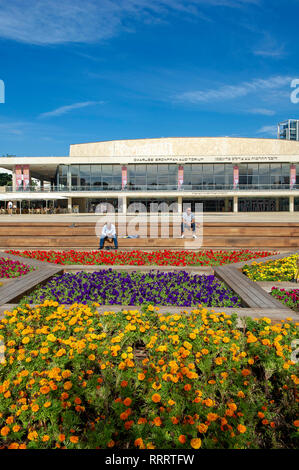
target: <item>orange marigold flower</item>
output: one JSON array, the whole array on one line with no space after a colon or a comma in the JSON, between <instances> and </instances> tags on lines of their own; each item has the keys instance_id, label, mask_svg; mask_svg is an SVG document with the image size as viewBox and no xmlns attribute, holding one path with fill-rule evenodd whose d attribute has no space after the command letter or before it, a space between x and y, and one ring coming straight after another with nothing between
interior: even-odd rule
<instances>
[{"instance_id":1,"label":"orange marigold flower","mask_svg":"<svg viewBox=\"0 0 299 470\"><path fill-rule=\"evenodd\" d=\"M152 395L152 401L155 403L157 403L161 401L161 396L157 393L156 393Z\"/></svg>"},{"instance_id":2,"label":"orange marigold flower","mask_svg":"<svg viewBox=\"0 0 299 470\"><path fill-rule=\"evenodd\" d=\"M129 430L132 426L134 423L134 421L132 420L128 421L126 421L124 425L126 430Z\"/></svg>"},{"instance_id":3,"label":"orange marigold flower","mask_svg":"<svg viewBox=\"0 0 299 470\"><path fill-rule=\"evenodd\" d=\"M63 371L61 375L62 375L63 378L67 378L71 376L71 372L70 370L66 370L64 371Z\"/></svg>"},{"instance_id":4,"label":"orange marigold flower","mask_svg":"<svg viewBox=\"0 0 299 470\"><path fill-rule=\"evenodd\" d=\"M139 373L138 376L138 380L140 381L144 380L145 376L145 374L143 373Z\"/></svg>"},{"instance_id":5,"label":"orange marigold flower","mask_svg":"<svg viewBox=\"0 0 299 470\"><path fill-rule=\"evenodd\" d=\"M198 449L202 446L201 445L202 442L200 438L193 438L190 443L192 448L197 449Z\"/></svg>"},{"instance_id":6,"label":"orange marigold flower","mask_svg":"<svg viewBox=\"0 0 299 470\"><path fill-rule=\"evenodd\" d=\"M156 426L161 426L162 422L161 418L160 417L156 417L156 419L155 417L153 421L155 425Z\"/></svg>"},{"instance_id":7,"label":"orange marigold flower","mask_svg":"<svg viewBox=\"0 0 299 470\"><path fill-rule=\"evenodd\" d=\"M124 379L121 383L121 387L125 388L128 384L129 383L125 380ZM113 440L112 442L114 442Z\"/></svg>"},{"instance_id":8,"label":"orange marigold flower","mask_svg":"<svg viewBox=\"0 0 299 470\"><path fill-rule=\"evenodd\" d=\"M235 403L229 403L228 406L228 408L232 410L232 411L236 411L237 409L237 407Z\"/></svg>"},{"instance_id":9,"label":"orange marigold flower","mask_svg":"<svg viewBox=\"0 0 299 470\"><path fill-rule=\"evenodd\" d=\"M128 397L123 401L123 402L125 406L130 406L132 402L132 399Z\"/></svg>"},{"instance_id":10,"label":"orange marigold flower","mask_svg":"<svg viewBox=\"0 0 299 470\"><path fill-rule=\"evenodd\" d=\"M71 381L67 381L66 383L65 381L64 388L65 390L69 390L71 389L73 385Z\"/></svg>"},{"instance_id":11,"label":"orange marigold flower","mask_svg":"<svg viewBox=\"0 0 299 470\"><path fill-rule=\"evenodd\" d=\"M245 433L247 428L245 428L247 427L241 424L240 423L237 427L238 431L242 434Z\"/></svg>"},{"instance_id":12,"label":"orange marigold flower","mask_svg":"<svg viewBox=\"0 0 299 470\"><path fill-rule=\"evenodd\" d=\"M198 431L203 434L207 432L208 428L208 426L206 424L202 423L200 423L197 427Z\"/></svg>"},{"instance_id":13,"label":"orange marigold flower","mask_svg":"<svg viewBox=\"0 0 299 470\"><path fill-rule=\"evenodd\" d=\"M244 377L250 375L251 373L252 372L248 369L243 369L242 372L242 374Z\"/></svg>"},{"instance_id":14,"label":"orange marigold flower","mask_svg":"<svg viewBox=\"0 0 299 470\"><path fill-rule=\"evenodd\" d=\"M115 443L115 441L114 440L110 440L107 444L107 447L110 448L114 447Z\"/></svg>"},{"instance_id":15,"label":"orange marigold flower","mask_svg":"<svg viewBox=\"0 0 299 470\"><path fill-rule=\"evenodd\" d=\"M178 424L179 420L175 417L172 417L171 420L173 424Z\"/></svg>"},{"instance_id":16,"label":"orange marigold flower","mask_svg":"<svg viewBox=\"0 0 299 470\"><path fill-rule=\"evenodd\" d=\"M186 391L190 391L192 387L191 388L191 384L187 384L184 386L184 390Z\"/></svg>"},{"instance_id":17,"label":"orange marigold flower","mask_svg":"<svg viewBox=\"0 0 299 470\"><path fill-rule=\"evenodd\" d=\"M134 445L137 447L143 447L144 445L143 440L142 438L138 438L134 441Z\"/></svg>"},{"instance_id":18,"label":"orange marigold flower","mask_svg":"<svg viewBox=\"0 0 299 470\"><path fill-rule=\"evenodd\" d=\"M144 424L148 421L147 420L146 418L139 418L138 421L137 425L138 424Z\"/></svg>"},{"instance_id":19,"label":"orange marigold flower","mask_svg":"<svg viewBox=\"0 0 299 470\"><path fill-rule=\"evenodd\" d=\"M208 421L212 421L212 422L217 420L218 416L216 413L208 413L207 417Z\"/></svg>"},{"instance_id":20,"label":"orange marigold flower","mask_svg":"<svg viewBox=\"0 0 299 470\"><path fill-rule=\"evenodd\" d=\"M8 449L17 449L19 448L19 444L15 442L13 443L11 443L8 447Z\"/></svg>"},{"instance_id":21,"label":"orange marigold flower","mask_svg":"<svg viewBox=\"0 0 299 470\"><path fill-rule=\"evenodd\" d=\"M42 441L44 442L48 442L50 439L51 438L47 435L45 435L42 437Z\"/></svg>"},{"instance_id":22,"label":"orange marigold flower","mask_svg":"<svg viewBox=\"0 0 299 470\"><path fill-rule=\"evenodd\" d=\"M78 443L79 439L79 437L77 436L71 436L70 438L70 442L74 443Z\"/></svg>"},{"instance_id":23,"label":"orange marigold flower","mask_svg":"<svg viewBox=\"0 0 299 470\"><path fill-rule=\"evenodd\" d=\"M186 440L186 436L184 435L180 435L178 439L181 444L185 444Z\"/></svg>"},{"instance_id":24,"label":"orange marigold flower","mask_svg":"<svg viewBox=\"0 0 299 470\"><path fill-rule=\"evenodd\" d=\"M293 423L295 427L299 427L299 420L295 420Z\"/></svg>"},{"instance_id":25,"label":"orange marigold flower","mask_svg":"<svg viewBox=\"0 0 299 470\"><path fill-rule=\"evenodd\" d=\"M36 431L31 431L33 432L29 432L28 435L29 436L27 436L30 441L35 440L38 438L38 435Z\"/></svg>"},{"instance_id":26,"label":"orange marigold flower","mask_svg":"<svg viewBox=\"0 0 299 470\"><path fill-rule=\"evenodd\" d=\"M58 437L59 441L62 442L65 440L65 435L64 434L60 434Z\"/></svg>"},{"instance_id":27,"label":"orange marigold flower","mask_svg":"<svg viewBox=\"0 0 299 470\"><path fill-rule=\"evenodd\" d=\"M120 419L122 420L126 420L128 416L127 411L126 412L122 412L120 415Z\"/></svg>"},{"instance_id":28,"label":"orange marigold flower","mask_svg":"<svg viewBox=\"0 0 299 470\"><path fill-rule=\"evenodd\" d=\"M11 429L7 426L5 426L1 428L1 430L0 434L3 436L7 436L9 434L10 430Z\"/></svg>"}]
</instances>

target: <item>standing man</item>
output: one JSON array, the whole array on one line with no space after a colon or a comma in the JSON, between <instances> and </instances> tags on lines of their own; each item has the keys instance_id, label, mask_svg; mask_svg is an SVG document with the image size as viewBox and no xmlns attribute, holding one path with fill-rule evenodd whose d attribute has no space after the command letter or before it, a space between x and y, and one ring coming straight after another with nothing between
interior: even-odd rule
<instances>
[{"instance_id":1,"label":"standing man","mask_svg":"<svg viewBox=\"0 0 299 470\"><path fill-rule=\"evenodd\" d=\"M192 214L190 206L189 208L187 208L185 213L183 213L181 227L181 231L182 235L181 238L184 238L184 233L185 229L192 230L193 234L193 238L195 238L196 240L197 236L195 234L195 218L194 214Z\"/></svg>"},{"instance_id":2,"label":"standing man","mask_svg":"<svg viewBox=\"0 0 299 470\"><path fill-rule=\"evenodd\" d=\"M8 213L11 217L13 210L13 205L12 201L8 201L7 206Z\"/></svg>"},{"instance_id":3,"label":"standing man","mask_svg":"<svg viewBox=\"0 0 299 470\"><path fill-rule=\"evenodd\" d=\"M102 230L102 233L100 239L100 245L99 249L101 250L103 248L105 239L113 239L114 243L115 249L118 249L118 244L115 226L109 222L107 222L104 226Z\"/></svg>"}]
</instances>

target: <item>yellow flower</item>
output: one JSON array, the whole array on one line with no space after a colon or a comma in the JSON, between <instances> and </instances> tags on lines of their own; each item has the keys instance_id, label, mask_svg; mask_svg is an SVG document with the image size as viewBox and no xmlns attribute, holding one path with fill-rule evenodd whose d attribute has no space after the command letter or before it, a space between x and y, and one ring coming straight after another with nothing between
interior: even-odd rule
<instances>
[{"instance_id":1,"label":"yellow flower","mask_svg":"<svg viewBox=\"0 0 299 470\"><path fill-rule=\"evenodd\" d=\"M47 340L53 342L55 342L57 338L52 334L50 334L47 336Z\"/></svg>"},{"instance_id":2,"label":"yellow flower","mask_svg":"<svg viewBox=\"0 0 299 470\"><path fill-rule=\"evenodd\" d=\"M199 449L201 446L202 442L200 438L193 438L190 443L192 448L197 449Z\"/></svg>"}]
</instances>

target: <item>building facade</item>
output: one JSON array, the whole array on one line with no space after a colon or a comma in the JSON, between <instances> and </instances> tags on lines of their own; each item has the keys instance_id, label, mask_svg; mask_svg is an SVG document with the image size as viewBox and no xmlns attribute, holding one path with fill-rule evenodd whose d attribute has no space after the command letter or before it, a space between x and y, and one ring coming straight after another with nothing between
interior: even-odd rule
<instances>
[{"instance_id":1,"label":"building facade","mask_svg":"<svg viewBox=\"0 0 299 470\"><path fill-rule=\"evenodd\" d=\"M299 120L289 119L289 120L282 122L278 124L278 137L279 139L288 140L292 140L299 141Z\"/></svg>"},{"instance_id":2,"label":"building facade","mask_svg":"<svg viewBox=\"0 0 299 470\"><path fill-rule=\"evenodd\" d=\"M224 138L168 138L112 141L70 145L70 156L58 157L1 157L0 166L13 172L13 186L5 188L1 195L0 201L15 200L22 207L39 204L58 207L67 212L94 213L100 205L111 204L118 212L127 213L154 211L162 212L169 206L173 212L181 212L185 204L196 210L196 203L202 203L205 212L238 212L299 211L299 142L294 140L230 138ZM32 178L40 180L40 185L32 185Z\"/></svg>"}]
</instances>

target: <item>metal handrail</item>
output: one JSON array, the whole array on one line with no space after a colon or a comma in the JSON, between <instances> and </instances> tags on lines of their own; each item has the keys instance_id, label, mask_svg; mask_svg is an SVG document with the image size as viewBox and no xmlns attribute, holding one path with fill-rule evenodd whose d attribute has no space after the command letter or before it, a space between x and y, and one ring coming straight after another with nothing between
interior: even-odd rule
<instances>
[{"instance_id":1,"label":"metal handrail","mask_svg":"<svg viewBox=\"0 0 299 470\"><path fill-rule=\"evenodd\" d=\"M47 187L27 186L27 188L19 187L15 192L38 193L67 192L97 192L116 191L114 192L125 191L133 192L142 191L175 191L179 192L188 191L241 191L282 190L299 190L299 184L295 184L292 188L289 184L248 185L240 184L238 186L230 185L213 184L201 185L182 185L179 187L176 185L142 185L138 186L129 184L123 188L121 185L101 186L65 186L63 185ZM5 192L14 192L12 186L5 186Z\"/></svg>"}]
</instances>

